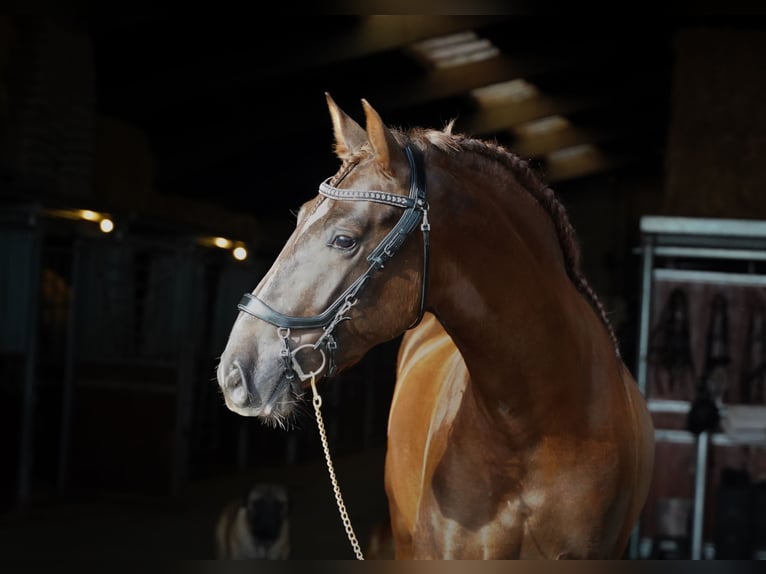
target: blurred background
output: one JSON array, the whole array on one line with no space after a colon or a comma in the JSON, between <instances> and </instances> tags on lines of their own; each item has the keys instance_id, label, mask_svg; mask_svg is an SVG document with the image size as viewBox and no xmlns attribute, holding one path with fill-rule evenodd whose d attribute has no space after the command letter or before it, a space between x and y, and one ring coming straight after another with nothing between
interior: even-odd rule
<instances>
[{"instance_id":1,"label":"blurred background","mask_svg":"<svg viewBox=\"0 0 766 574\"><path fill-rule=\"evenodd\" d=\"M253 18L195 19L95 15L65 18L0 15L0 468L0 546L7 557L121 557L214 558L213 530L223 505L262 480L283 483L292 493L292 558L353 558L335 504L310 408L294 430L272 429L227 411L213 375L243 294L253 289L293 229L295 212L338 167L324 92L363 125L361 98L368 99L389 125L440 127L455 118L455 131L496 140L527 159L561 197L581 241L584 269L615 325L626 362L650 398L658 429L656 480L628 557L759 557L766 544L764 495L763 377L766 346L762 317L766 244L766 18L759 12L730 10L680 9L602 20L521 11L514 14L257 16ZM383 462L397 342L379 347L325 389L324 414L346 504L363 547L386 516ZM706 389L722 418L689 430L689 412Z\"/></svg>"}]
</instances>

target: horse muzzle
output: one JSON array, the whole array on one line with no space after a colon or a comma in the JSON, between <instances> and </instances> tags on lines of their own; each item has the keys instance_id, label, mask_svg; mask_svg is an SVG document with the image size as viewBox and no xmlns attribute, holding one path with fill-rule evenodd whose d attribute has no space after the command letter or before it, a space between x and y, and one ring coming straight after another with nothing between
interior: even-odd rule
<instances>
[{"instance_id":1,"label":"horse muzzle","mask_svg":"<svg viewBox=\"0 0 766 574\"><path fill-rule=\"evenodd\" d=\"M278 364L270 366L260 365L240 357L230 359L222 358L217 370L217 379L228 409L240 415L267 418L274 416L285 416L291 411L295 395L300 391L295 384L285 378Z\"/></svg>"},{"instance_id":2,"label":"horse muzzle","mask_svg":"<svg viewBox=\"0 0 766 574\"><path fill-rule=\"evenodd\" d=\"M305 343L296 347L287 347L287 358L284 353L272 348L266 360L253 353L231 352L224 352L217 370L217 380L228 408L240 415L267 418L286 415L291 412L300 395L308 388L310 379L318 380L328 372L328 360L324 349L311 343Z\"/></svg>"}]
</instances>

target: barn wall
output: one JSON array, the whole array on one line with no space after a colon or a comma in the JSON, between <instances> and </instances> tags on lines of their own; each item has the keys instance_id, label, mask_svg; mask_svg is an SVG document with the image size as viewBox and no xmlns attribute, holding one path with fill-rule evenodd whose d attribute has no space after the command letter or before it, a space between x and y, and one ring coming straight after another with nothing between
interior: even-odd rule
<instances>
[{"instance_id":1,"label":"barn wall","mask_svg":"<svg viewBox=\"0 0 766 574\"><path fill-rule=\"evenodd\" d=\"M7 114L2 137L2 153L0 165L10 176L16 188L53 197L83 198L90 194L92 185L95 111L95 71L91 41L86 31L80 27L42 18L14 19L6 17L1 24L7 35L0 48L2 67L4 108Z\"/></svg>"},{"instance_id":2,"label":"barn wall","mask_svg":"<svg viewBox=\"0 0 766 574\"><path fill-rule=\"evenodd\" d=\"M766 219L766 201L763 191L766 181L766 163L763 158L766 147L766 108L763 103L766 89L766 31L760 30L699 27L679 31L676 42L676 58L672 97L672 114L669 134L663 211L668 214L707 217Z\"/></svg>"}]
</instances>

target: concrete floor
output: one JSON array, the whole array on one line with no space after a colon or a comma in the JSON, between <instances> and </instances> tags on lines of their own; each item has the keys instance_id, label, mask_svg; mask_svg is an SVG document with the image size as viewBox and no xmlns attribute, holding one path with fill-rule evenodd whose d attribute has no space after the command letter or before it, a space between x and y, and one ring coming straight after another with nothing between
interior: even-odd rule
<instances>
[{"instance_id":1,"label":"concrete floor","mask_svg":"<svg viewBox=\"0 0 766 574\"><path fill-rule=\"evenodd\" d=\"M263 481L280 482L287 486L292 498L291 532L291 559L354 560L354 555L339 515L324 459L314 462L250 470L228 476L188 484L179 496L172 499L149 499L111 496L93 497L77 501L59 501L36 505L24 511L0 515L0 549L4 558L41 559L85 558L90 559L124 559L155 558L177 560L214 559L214 529L219 512L228 501L240 497L252 483ZM387 509L383 485L383 450L375 450L334 460L336 474L355 534L364 550L375 525L387 517Z\"/></svg>"}]
</instances>

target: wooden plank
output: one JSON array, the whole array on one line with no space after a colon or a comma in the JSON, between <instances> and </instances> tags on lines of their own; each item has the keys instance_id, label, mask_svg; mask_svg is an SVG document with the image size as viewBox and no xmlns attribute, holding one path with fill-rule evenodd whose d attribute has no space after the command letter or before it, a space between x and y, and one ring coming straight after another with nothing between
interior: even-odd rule
<instances>
[{"instance_id":1,"label":"wooden plank","mask_svg":"<svg viewBox=\"0 0 766 574\"><path fill-rule=\"evenodd\" d=\"M636 155L603 153L599 156L589 156L563 161L546 161L545 166L542 170L546 180L551 183L561 182L616 170L639 162L640 158Z\"/></svg>"},{"instance_id":2,"label":"wooden plank","mask_svg":"<svg viewBox=\"0 0 766 574\"><path fill-rule=\"evenodd\" d=\"M399 49L410 44L427 39L497 24L511 16L399 15L372 15L360 18L358 24L344 34L330 35L310 50L303 51L291 64L291 74L297 69L324 66L340 62L362 58L377 53Z\"/></svg>"},{"instance_id":3,"label":"wooden plank","mask_svg":"<svg viewBox=\"0 0 766 574\"><path fill-rule=\"evenodd\" d=\"M554 115L565 115L590 108L594 108L605 102L605 96L554 97L542 95L532 99L519 102L506 101L492 105L478 107L474 113L458 118L455 124L455 129L475 136L480 136L503 130L531 121Z\"/></svg>"}]
</instances>

